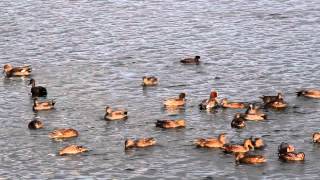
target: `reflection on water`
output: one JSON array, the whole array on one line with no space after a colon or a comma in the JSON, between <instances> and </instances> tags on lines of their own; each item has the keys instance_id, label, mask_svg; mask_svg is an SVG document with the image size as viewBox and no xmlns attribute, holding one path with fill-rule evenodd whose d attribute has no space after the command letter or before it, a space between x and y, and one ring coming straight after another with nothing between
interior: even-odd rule
<instances>
[{"instance_id":1,"label":"reflection on water","mask_svg":"<svg viewBox=\"0 0 320 180\"><path fill-rule=\"evenodd\" d=\"M24 1L11 1L5 0L0 2L0 11L4 12L0 18L0 61L2 65L6 63L21 64L31 64L33 69L32 78L36 79L38 85L46 87L48 91L48 98L54 98L57 102L55 110L35 113L32 110L32 101L28 84L29 78L1 78L0 88L1 152L0 179L72 179L77 178L126 179L160 178L177 179L203 179L226 178L253 179L262 178L279 179L298 178L317 179L320 149L311 143L311 133L318 131L319 105L318 100L295 97L295 92L302 88L314 87L319 88L319 28L318 13L319 1L313 0L304 2L288 1L207 1L203 0L189 1L154 1L150 2L138 1L40 1L36 0ZM211 89L217 90L220 98L227 98L233 101L258 102L261 95L272 95L282 91L290 107L283 112L267 110L269 119L262 122L247 122L247 128L241 130L231 129L230 123L235 113L243 110L218 109L215 113L199 111L198 106L202 99L208 98ZM201 137L215 137L224 131L232 142L238 143L251 136L263 137L268 146L262 153L269 160L266 164L257 166L235 165L233 156L224 154L219 150L197 149L192 143L194 139ZM278 160L276 153L277 147L283 141L294 144L298 150L306 152L306 163L284 163ZM154 137L159 145L147 149L124 151L124 139L140 137ZM164 99L181 93L187 93L187 103L184 109L176 111L164 110L162 103ZM80 134L77 138L57 142L49 140L48 133L55 128L69 128L77 129ZM103 119L106 105L128 109L129 118L125 121L107 122ZM177 130L163 130L155 127L154 123L158 119L172 119L184 118L188 127ZM87 146L91 151L82 155L59 157L56 152L63 147L72 143ZM141 78L147 75L153 75L159 78L159 86L143 88L141 84ZM186 66L179 63L183 57L200 55L202 63L198 66ZM32 132L26 127L34 117L40 117L46 128Z\"/></svg>"}]
</instances>

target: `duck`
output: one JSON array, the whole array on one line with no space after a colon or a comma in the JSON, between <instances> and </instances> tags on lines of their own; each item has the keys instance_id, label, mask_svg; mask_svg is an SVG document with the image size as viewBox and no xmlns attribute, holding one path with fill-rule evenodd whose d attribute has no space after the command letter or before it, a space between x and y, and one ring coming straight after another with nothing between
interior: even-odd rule
<instances>
[{"instance_id":1,"label":"duck","mask_svg":"<svg viewBox=\"0 0 320 180\"><path fill-rule=\"evenodd\" d=\"M155 145L156 144L156 140L155 139L151 137L152 138L145 138L133 140L134 139L126 139L125 142L125 149L134 148L143 148Z\"/></svg>"},{"instance_id":2,"label":"duck","mask_svg":"<svg viewBox=\"0 0 320 180\"><path fill-rule=\"evenodd\" d=\"M259 97L263 100L264 104L267 104L271 102L279 100L283 100L283 94L281 93L279 93L275 96L265 96Z\"/></svg>"},{"instance_id":3,"label":"duck","mask_svg":"<svg viewBox=\"0 0 320 180\"><path fill-rule=\"evenodd\" d=\"M29 85L32 85L31 91L32 95L32 97L42 97L47 96L47 92L46 88L45 88L41 86L35 86L35 81L34 79L30 79Z\"/></svg>"},{"instance_id":4,"label":"duck","mask_svg":"<svg viewBox=\"0 0 320 180\"><path fill-rule=\"evenodd\" d=\"M143 76L143 81L142 85L145 86L156 86L158 83L158 79L154 76Z\"/></svg>"},{"instance_id":5,"label":"duck","mask_svg":"<svg viewBox=\"0 0 320 180\"><path fill-rule=\"evenodd\" d=\"M186 101L185 96L186 98L186 94L184 93L180 93L178 98L172 98L166 99L163 103L165 107L180 107L185 105Z\"/></svg>"},{"instance_id":6,"label":"duck","mask_svg":"<svg viewBox=\"0 0 320 180\"><path fill-rule=\"evenodd\" d=\"M46 100L38 101L38 99L36 98L34 99L33 110L36 111L43 110L47 110L54 109L54 106L56 102L53 100Z\"/></svg>"},{"instance_id":7,"label":"duck","mask_svg":"<svg viewBox=\"0 0 320 180\"><path fill-rule=\"evenodd\" d=\"M295 150L294 146L287 143L282 142L278 147L278 153L279 155L288 153L292 152L296 151Z\"/></svg>"},{"instance_id":8,"label":"duck","mask_svg":"<svg viewBox=\"0 0 320 180\"><path fill-rule=\"evenodd\" d=\"M243 116L244 119L252 121L256 121L265 120L267 117L267 115L266 115L260 111L260 110L258 106L255 106L252 104L251 103Z\"/></svg>"},{"instance_id":9,"label":"duck","mask_svg":"<svg viewBox=\"0 0 320 180\"><path fill-rule=\"evenodd\" d=\"M165 128L165 129L174 128L181 128L186 126L185 121L186 120L180 119L176 120L157 120L156 125L156 127Z\"/></svg>"},{"instance_id":10,"label":"duck","mask_svg":"<svg viewBox=\"0 0 320 180\"><path fill-rule=\"evenodd\" d=\"M240 113L237 113L231 123L231 127L234 128L241 129L246 127L245 120Z\"/></svg>"},{"instance_id":11,"label":"duck","mask_svg":"<svg viewBox=\"0 0 320 180\"><path fill-rule=\"evenodd\" d=\"M246 104L242 102L229 102L227 98L223 98L220 103L220 106L224 108L240 109L246 108Z\"/></svg>"},{"instance_id":12,"label":"duck","mask_svg":"<svg viewBox=\"0 0 320 180\"><path fill-rule=\"evenodd\" d=\"M62 128L60 129L56 129L53 131L49 133L49 137L52 139L62 139L71 138L79 136L79 134L77 130L70 128Z\"/></svg>"},{"instance_id":13,"label":"duck","mask_svg":"<svg viewBox=\"0 0 320 180\"><path fill-rule=\"evenodd\" d=\"M274 109L281 110L287 107L289 105L283 100L278 100L271 102L265 105L266 107L270 107Z\"/></svg>"},{"instance_id":14,"label":"duck","mask_svg":"<svg viewBox=\"0 0 320 180\"><path fill-rule=\"evenodd\" d=\"M265 146L264 142L262 138L254 138L252 137L250 138L254 147L254 149L263 149Z\"/></svg>"},{"instance_id":15,"label":"duck","mask_svg":"<svg viewBox=\"0 0 320 180\"><path fill-rule=\"evenodd\" d=\"M104 118L106 120L111 120L109 121L118 120L124 120L128 118L128 112L126 110L120 109L113 110L111 107L107 106L106 107L106 112Z\"/></svg>"},{"instance_id":16,"label":"duck","mask_svg":"<svg viewBox=\"0 0 320 180\"><path fill-rule=\"evenodd\" d=\"M218 100L216 99L218 95L219 94L215 91L211 91L209 98L210 99L206 99L202 101L199 105L200 110L207 110L209 111L215 108L218 108L219 106Z\"/></svg>"},{"instance_id":17,"label":"duck","mask_svg":"<svg viewBox=\"0 0 320 180\"><path fill-rule=\"evenodd\" d=\"M31 65L27 65L20 67L14 67L10 64L5 64L3 68L5 69L3 71L7 77L18 76L28 76L30 75L32 70L30 66Z\"/></svg>"},{"instance_id":18,"label":"duck","mask_svg":"<svg viewBox=\"0 0 320 180\"><path fill-rule=\"evenodd\" d=\"M200 56L196 56L193 58L186 58L179 61L183 64L192 64L199 65L200 63Z\"/></svg>"},{"instance_id":19,"label":"duck","mask_svg":"<svg viewBox=\"0 0 320 180\"><path fill-rule=\"evenodd\" d=\"M313 142L316 143L320 143L320 132L317 132L313 133Z\"/></svg>"},{"instance_id":20,"label":"duck","mask_svg":"<svg viewBox=\"0 0 320 180\"><path fill-rule=\"evenodd\" d=\"M235 153L235 159L237 163L250 164L258 164L266 162L266 158L264 156L260 155L254 155L242 153Z\"/></svg>"},{"instance_id":21,"label":"duck","mask_svg":"<svg viewBox=\"0 0 320 180\"><path fill-rule=\"evenodd\" d=\"M296 93L298 97L301 96L307 97L309 98L313 98L320 99L320 90L314 89L311 89L307 90L303 90L296 92Z\"/></svg>"},{"instance_id":22,"label":"duck","mask_svg":"<svg viewBox=\"0 0 320 180\"><path fill-rule=\"evenodd\" d=\"M60 156L65 155L78 154L80 153L89 151L88 149L82 146L78 145L69 145L65 147L60 150L59 153Z\"/></svg>"},{"instance_id":23,"label":"duck","mask_svg":"<svg viewBox=\"0 0 320 180\"><path fill-rule=\"evenodd\" d=\"M287 152L289 153L279 154L279 158L282 160L289 161L304 161L305 159L305 154L302 152L297 153L295 152Z\"/></svg>"},{"instance_id":24,"label":"duck","mask_svg":"<svg viewBox=\"0 0 320 180\"><path fill-rule=\"evenodd\" d=\"M28 124L28 128L32 130L39 129L43 128L44 126L42 122L43 121L41 121L37 119L34 120L33 120Z\"/></svg>"},{"instance_id":25,"label":"duck","mask_svg":"<svg viewBox=\"0 0 320 180\"><path fill-rule=\"evenodd\" d=\"M225 145L227 140L225 135L226 135L225 133L221 133L218 137L219 138L210 138L204 139L206 138L200 138L195 140L194 144L198 146L196 147L207 148L221 148Z\"/></svg>"},{"instance_id":26,"label":"duck","mask_svg":"<svg viewBox=\"0 0 320 180\"><path fill-rule=\"evenodd\" d=\"M234 153L238 152L243 153L247 152L251 149L250 148L254 150L254 147L250 139L245 139L243 145L239 145L235 144L237 145L228 144L223 146L224 152L227 153Z\"/></svg>"}]
</instances>

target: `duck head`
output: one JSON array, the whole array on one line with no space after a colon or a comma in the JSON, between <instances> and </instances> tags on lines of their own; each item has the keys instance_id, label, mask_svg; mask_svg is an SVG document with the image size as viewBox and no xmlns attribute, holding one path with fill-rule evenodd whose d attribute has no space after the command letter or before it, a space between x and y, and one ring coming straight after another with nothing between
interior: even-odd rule
<instances>
[{"instance_id":1,"label":"duck head","mask_svg":"<svg viewBox=\"0 0 320 180\"><path fill-rule=\"evenodd\" d=\"M8 72L12 70L13 68L14 67L10 64L5 64L3 68L4 70L2 71L7 72Z\"/></svg>"},{"instance_id":2,"label":"duck head","mask_svg":"<svg viewBox=\"0 0 320 180\"><path fill-rule=\"evenodd\" d=\"M316 143L314 142L319 142L320 140L320 132L317 132L313 134L313 142Z\"/></svg>"},{"instance_id":3,"label":"duck head","mask_svg":"<svg viewBox=\"0 0 320 180\"><path fill-rule=\"evenodd\" d=\"M130 139L126 139L125 142L125 149L128 149L135 146L135 144L134 140Z\"/></svg>"},{"instance_id":4,"label":"duck head","mask_svg":"<svg viewBox=\"0 0 320 180\"><path fill-rule=\"evenodd\" d=\"M278 93L277 95L277 99L282 100L283 98L283 94L282 93Z\"/></svg>"},{"instance_id":5,"label":"duck head","mask_svg":"<svg viewBox=\"0 0 320 180\"><path fill-rule=\"evenodd\" d=\"M201 60L200 59L200 56L195 56L194 60L195 59L197 61Z\"/></svg>"},{"instance_id":6,"label":"duck head","mask_svg":"<svg viewBox=\"0 0 320 180\"><path fill-rule=\"evenodd\" d=\"M34 88L35 84L35 80L34 79L30 79L29 84L27 85L32 85Z\"/></svg>"},{"instance_id":7,"label":"duck head","mask_svg":"<svg viewBox=\"0 0 320 180\"><path fill-rule=\"evenodd\" d=\"M106 115L113 113L112 112L112 111L111 107L107 106L106 105L105 112L106 110Z\"/></svg>"},{"instance_id":8,"label":"duck head","mask_svg":"<svg viewBox=\"0 0 320 180\"><path fill-rule=\"evenodd\" d=\"M218 94L216 91L212 91L210 94L210 98L211 100L217 98Z\"/></svg>"},{"instance_id":9,"label":"duck head","mask_svg":"<svg viewBox=\"0 0 320 180\"><path fill-rule=\"evenodd\" d=\"M254 150L254 146L253 145L251 139L245 139L244 142L244 147L248 147L250 149Z\"/></svg>"},{"instance_id":10,"label":"duck head","mask_svg":"<svg viewBox=\"0 0 320 180\"><path fill-rule=\"evenodd\" d=\"M36 119L32 121L28 124L28 128L31 129L38 129L43 128L43 123L39 120Z\"/></svg>"},{"instance_id":11,"label":"duck head","mask_svg":"<svg viewBox=\"0 0 320 180\"><path fill-rule=\"evenodd\" d=\"M184 93L180 93L179 98L181 100L185 99L186 94Z\"/></svg>"},{"instance_id":12,"label":"duck head","mask_svg":"<svg viewBox=\"0 0 320 180\"><path fill-rule=\"evenodd\" d=\"M224 144L228 143L227 142L226 135L226 133L221 133L218 138L218 140Z\"/></svg>"}]
</instances>

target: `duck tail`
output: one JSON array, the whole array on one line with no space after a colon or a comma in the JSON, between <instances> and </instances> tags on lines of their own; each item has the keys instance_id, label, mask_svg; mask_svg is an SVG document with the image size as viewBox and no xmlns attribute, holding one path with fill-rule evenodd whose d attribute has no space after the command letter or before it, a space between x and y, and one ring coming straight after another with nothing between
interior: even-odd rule
<instances>
[{"instance_id":1,"label":"duck tail","mask_svg":"<svg viewBox=\"0 0 320 180\"><path fill-rule=\"evenodd\" d=\"M295 95L300 96L304 94L304 91L299 91L295 93L297 94Z\"/></svg>"}]
</instances>

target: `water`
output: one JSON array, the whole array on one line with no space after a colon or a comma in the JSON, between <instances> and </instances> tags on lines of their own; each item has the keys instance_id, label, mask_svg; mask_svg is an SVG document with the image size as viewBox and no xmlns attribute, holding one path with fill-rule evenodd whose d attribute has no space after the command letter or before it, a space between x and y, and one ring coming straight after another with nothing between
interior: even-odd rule
<instances>
[{"instance_id":1,"label":"water","mask_svg":"<svg viewBox=\"0 0 320 180\"><path fill-rule=\"evenodd\" d=\"M72 0L42 1L38 0L18 1L2 0L0 4L0 61L2 65L6 63L21 64L31 64L33 68L33 77L38 85L47 87L49 93L48 98L55 98L57 102L55 110L35 114L32 110L28 78L2 78L0 85L0 119L1 123L0 142L1 161L0 166L0 179L181 179L286 179L295 178L314 179L318 177L320 147L311 143L311 134L318 129L320 101L295 97L295 91L307 87L319 88L320 28L320 2L316 0L298 1L299 0L225 1L195 0L191 1L140 1ZM207 98L211 89L216 89L219 93L219 97L226 97L236 101L257 101L259 96L283 92L290 107L283 112L268 111L269 120L262 122L248 122L246 130L231 130L230 123L237 110L221 110L217 113L205 113L199 111L197 105L202 99ZM233 142L241 142L243 138L252 136L263 137L268 145L265 150L259 152L267 157L268 161L265 165L235 165L233 156L223 154L220 150L197 149L192 144L194 138L216 136L222 132L227 132L227 137ZM282 141L293 143L298 151L305 151L306 161L302 163L283 163L277 159L277 147ZM176 96L181 92L186 92L188 101L185 111L173 116L162 110L161 102L167 97ZM124 139L139 137L155 137L158 143L155 147L124 152ZM53 128L73 127L81 133L78 138L61 142L51 141L47 135ZM128 121L107 122L103 118L105 105L129 109L129 117ZM188 128L175 130L163 130L153 127L156 120L167 118L186 118ZM58 149L75 142L88 147L91 151L82 155L57 157ZM160 86L144 89L140 85L143 75L156 75L160 80ZM199 66L183 66L178 62L182 57L200 55L203 63ZM35 117L40 117L46 126L43 130L29 131L27 125Z\"/></svg>"}]
</instances>

